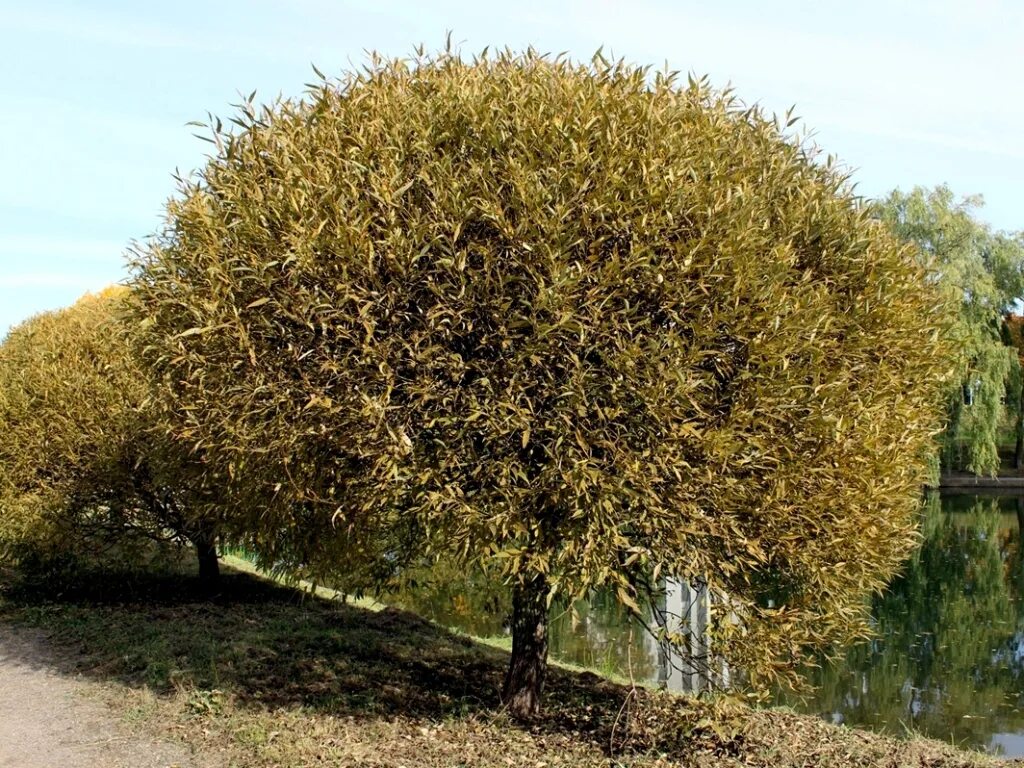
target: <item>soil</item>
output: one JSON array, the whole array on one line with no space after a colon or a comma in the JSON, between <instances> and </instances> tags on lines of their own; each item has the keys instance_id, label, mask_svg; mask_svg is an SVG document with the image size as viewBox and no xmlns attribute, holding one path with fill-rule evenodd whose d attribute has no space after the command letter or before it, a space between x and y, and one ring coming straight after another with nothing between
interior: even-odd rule
<instances>
[{"instance_id":1,"label":"soil","mask_svg":"<svg viewBox=\"0 0 1024 768\"><path fill-rule=\"evenodd\" d=\"M58 670L63 666L41 632L0 624L0 768L195 768L196 764L184 746L136 734L104 701L100 684L67 676Z\"/></svg>"}]
</instances>

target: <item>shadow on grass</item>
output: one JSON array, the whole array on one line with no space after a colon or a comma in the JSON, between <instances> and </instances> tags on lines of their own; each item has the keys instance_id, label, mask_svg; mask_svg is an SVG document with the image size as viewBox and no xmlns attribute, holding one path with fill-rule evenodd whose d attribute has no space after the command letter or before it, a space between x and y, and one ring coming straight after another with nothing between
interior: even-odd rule
<instances>
[{"instance_id":1,"label":"shadow on grass","mask_svg":"<svg viewBox=\"0 0 1024 768\"><path fill-rule=\"evenodd\" d=\"M244 751L243 765L351 764L332 749L354 738L361 756L356 763L438 765L495 763L494 757L513 764L553 763L572 750L577 757L565 765L590 766L631 753L622 763L643 766L699 763L736 765L827 766L923 765L968 768L992 763L932 742L908 742L836 728L810 716L752 709L723 700L680 698L643 689L634 691L589 673L550 669L543 717L519 729L504 717L498 694L508 660L508 653L445 630L410 613L393 609L375 611L301 593L227 568L217 597L205 600L195 579L170 572L83 578L65 587L60 595L16 588L0 571L0 624L32 625L47 635L49 643L13 641L0 647L0 660L151 690L169 700L179 690L186 693L187 722L197 715L218 714L224 698L230 699L231 726L216 726L217 720L194 720L189 739L211 739L209 749L222 750L224 737ZM442 728L421 727L443 722L449 743L435 736ZM209 738L204 723L214 725Z\"/></svg>"},{"instance_id":2,"label":"shadow on grass","mask_svg":"<svg viewBox=\"0 0 1024 768\"><path fill-rule=\"evenodd\" d=\"M304 594L227 568L217 597L204 601L194 579L171 575L93 578L81 581L55 601L32 591L7 589L0 594L0 620L30 625L48 632L54 651L51 658L18 660L133 686L146 686L163 695L180 688L223 692L242 707L301 708L323 714L361 718L401 717L434 721L471 716L496 716L502 712L498 694L509 654L450 632L407 612L394 609L375 611ZM608 746L628 690L589 673L575 673L555 668L550 671L544 718L532 725L533 730L571 734Z\"/></svg>"}]
</instances>

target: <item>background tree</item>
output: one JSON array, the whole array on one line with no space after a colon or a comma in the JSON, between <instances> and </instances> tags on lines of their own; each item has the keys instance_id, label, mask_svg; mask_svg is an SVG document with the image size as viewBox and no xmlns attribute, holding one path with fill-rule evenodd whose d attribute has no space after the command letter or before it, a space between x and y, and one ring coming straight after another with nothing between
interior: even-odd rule
<instances>
[{"instance_id":1,"label":"background tree","mask_svg":"<svg viewBox=\"0 0 1024 768\"><path fill-rule=\"evenodd\" d=\"M147 405L148 385L134 359L118 315L127 289L111 288L98 295L86 295L71 308L41 314L14 328L0 346L0 448L0 551L17 560L89 555L115 548L123 555L142 541L189 543L195 547L203 581L212 582L219 572L215 545L218 509L188 484L202 474L180 449L150 434L151 421Z\"/></svg>"},{"instance_id":2,"label":"background tree","mask_svg":"<svg viewBox=\"0 0 1024 768\"><path fill-rule=\"evenodd\" d=\"M784 137L784 126L705 84L598 59L590 66L507 52L467 62L449 54L407 62L374 60L366 70L269 107L241 104L233 133L213 126L214 156L169 205L166 231L138 251L135 294L150 359L167 387L171 430L213 452L262 499L252 525L273 537L298 525L332 548L331 529L371 540L405 520L424 549L461 561L489 560L500 566L513 595L512 655L503 696L515 716L537 712L547 656L547 606L557 593L576 598L604 585L635 607L641 581L668 571L728 594L729 609L715 613L716 649L751 671L755 684L787 674L805 647L863 632L862 594L882 586L911 546L920 489L948 357L939 333L944 299L907 250L856 204L841 173Z\"/></svg>"},{"instance_id":3,"label":"background tree","mask_svg":"<svg viewBox=\"0 0 1024 768\"><path fill-rule=\"evenodd\" d=\"M1020 373L1017 353L1006 345L1001 332L1004 317L1024 295L1024 234L994 233L974 215L983 202L979 195L958 200L947 186L940 186L930 190L918 187L907 194L897 190L875 205L879 216L898 236L915 244L930 262L933 279L950 286L961 299L956 334L963 349L963 369L958 387L951 389L948 406L948 426L944 434L941 457L944 468L965 468L978 474L994 474L999 468L999 438L1007 414L1004 407L1008 382Z\"/></svg>"},{"instance_id":4,"label":"background tree","mask_svg":"<svg viewBox=\"0 0 1024 768\"><path fill-rule=\"evenodd\" d=\"M1013 370L1009 381L1007 402L1010 408L1014 439L1013 468L1019 470L1024 467L1024 377L1022 373L1024 369L1024 316L1017 314L1010 314L1005 317L1004 326L1004 342L1012 348L1017 357L1017 365Z\"/></svg>"}]
</instances>

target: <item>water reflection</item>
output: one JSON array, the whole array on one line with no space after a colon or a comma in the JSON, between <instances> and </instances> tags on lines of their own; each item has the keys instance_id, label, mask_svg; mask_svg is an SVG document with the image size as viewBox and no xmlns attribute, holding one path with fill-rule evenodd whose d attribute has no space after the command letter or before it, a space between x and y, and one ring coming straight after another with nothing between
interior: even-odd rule
<instances>
[{"instance_id":1,"label":"water reflection","mask_svg":"<svg viewBox=\"0 0 1024 768\"><path fill-rule=\"evenodd\" d=\"M844 657L807 674L817 690L808 701L792 703L800 710L818 713L837 722L900 733L905 726L933 737L974 747L1016 755L1024 753L1024 743L1014 735L1024 734L1024 662L1024 614L1021 601L1024 578L1019 519L1024 511L1016 498L935 497L928 500L922 519L923 544L885 593L874 600L872 613L877 636L872 642L850 649Z\"/></svg>"},{"instance_id":2,"label":"water reflection","mask_svg":"<svg viewBox=\"0 0 1024 768\"><path fill-rule=\"evenodd\" d=\"M550 654L558 660L597 670L606 674L633 675L639 682L656 680L658 660L657 645L610 593L598 592L572 605L557 600L551 609L549 631ZM444 625L481 637L508 637L511 608L508 590L494 577L479 571L467 574L441 563L429 570L421 569L410 574L404 587L385 599L431 618Z\"/></svg>"},{"instance_id":3,"label":"water reflection","mask_svg":"<svg viewBox=\"0 0 1024 768\"><path fill-rule=\"evenodd\" d=\"M1024 499L965 496L939 497L929 497L922 515L922 545L885 592L872 601L876 638L807 673L815 692L803 700L778 696L778 701L837 722L900 734L907 728L947 741L1015 756L1024 755L1024 563L1020 533ZM575 605L575 614L563 603L552 608L551 651L554 658L604 671L654 682L667 676L657 646L609 594L597 594ZM446 625L482 636L506 636L510 608L506 589L485 573L468 574L439 567L416 575L393 599Z\"/></svg>"}]
</instances>

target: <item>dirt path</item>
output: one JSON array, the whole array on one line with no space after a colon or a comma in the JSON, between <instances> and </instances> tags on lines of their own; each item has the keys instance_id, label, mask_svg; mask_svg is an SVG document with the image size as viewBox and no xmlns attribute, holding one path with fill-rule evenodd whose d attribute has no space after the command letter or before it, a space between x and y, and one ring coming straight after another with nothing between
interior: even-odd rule
<instances>
[{"instance_id":1,"label":"dirt path","mask_svg":"<svg viewBox=\"0 0 1024 768\"><path fill-rule=\"evenodd\" d=\"M97 684L63 675L56 670L54 653L42 634L0 624L0 768L194 768L195 764L184 747L134 734L95 694Z\"/></svg>"}]
</instances>

